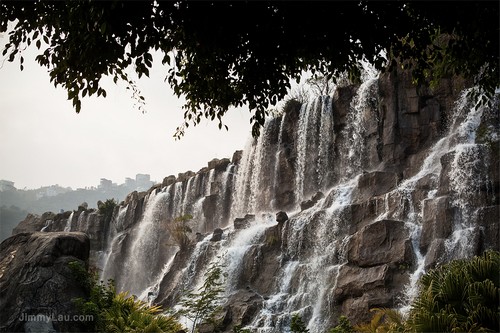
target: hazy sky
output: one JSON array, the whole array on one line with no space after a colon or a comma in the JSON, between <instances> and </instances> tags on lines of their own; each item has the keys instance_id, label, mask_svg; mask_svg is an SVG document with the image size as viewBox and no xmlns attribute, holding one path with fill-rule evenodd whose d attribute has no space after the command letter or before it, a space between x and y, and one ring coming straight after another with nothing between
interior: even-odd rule
<instances>
[{"instance_id":1,"label":"hazy sky","mask_svg":"<svg viewBox=\"0 0 500 333\"><path fill-rule=\"evenodd\" d=\"M83 98L81 114L76 114L64 90L60 87L56 89L49 81L47 70L39 66L34 60L39 51L33 48L24 51L25 65L24 71L20 72L18 60L12 63L0 58L0 179L14 181L17 188L37 188L41 186L56 184L73 187L98 186L100 178L106 178L118 183L123 183L126 176L134 178L137 173L151 174L151 179L160 182L166 176L189 170L197 171L213 158L231 158L235 150L243 149L250 134L249 113L246 109L230 110L225 119L230 131L219 131L216 122L205 121L196 127L189 127L184 137L176 142L173 137L176 128L183 121L182 101L174 97L167 83L163 81L167 71L158 60L151 71L151 77L139 80L138 85L146 99L147 113L143 114L134 107L134 102L123 84L115 85L109 78L104 86L107 92L107 98ZM6 40L0 37L0 51Z\"/></svg>"}]
</instances>

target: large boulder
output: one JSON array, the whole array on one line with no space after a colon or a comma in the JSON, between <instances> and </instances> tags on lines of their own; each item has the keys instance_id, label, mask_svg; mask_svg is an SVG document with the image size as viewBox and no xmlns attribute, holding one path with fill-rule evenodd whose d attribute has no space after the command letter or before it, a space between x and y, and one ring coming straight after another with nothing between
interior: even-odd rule
<instances>
[{"instance_id":1,"label":"large boulder","mask_svg":"<svg viewBox=\"0 0 500 333\"><path fill-rule=\"evenodd\" d=\"M234 328L238 326L241 327L250 324L253 318L263 307L263 297L248 288L244 289L241 289L231 295L223 309L222 314L222 321L221 328L228 332L232 332Z\"/></svg>"},{"instance_id":2,"label":"large boulder","mask_svg":"<svg viewBox=\"0 0 500 333\"><path fill-rule=\"evenodd\" d=\"M389 269L388 265L384 265L368 268L364 268L348 265L344 265L340 269L337 281L337 286L334 292L335 299L338 303L343 302L346 298L360 297L368 291L379 288L384 288L390 276L389 273Z\"/></svg>"},{"instance_id":3,"label":"large boulder","mask_svg":"<svg viewBox=\"0 0 500 333\"><path fill-rule=\"evenodd\" d=\"M74 270L70 267L70 263L75 262L87 268L90 244L88 237L82 233L70 233L62 232L38 233L21 233L7 239L0 244L0 311L2 318L0 322L0 331L21 332L25 323L29 321L30 316L45 315L51 318L63 318L65 320L54 322L57 331L77 332L84 328L84 322L71 320L79 313L75 307L73 299L87 296L86 291Z\"/></svg>"},{"instance_id":4,"label":"large boulder","mask_svg":"<svg viewBox=\"0 0 500 333\"><path fill-rule=\"evenodd\" d=\"M410 265L414 262L414 253L411 244L409 232L406 228L404 222L389 220L381 220L366 226L352 236L348 246L348 261L352 264L362 267L369 267L383 264Z\"/></svg>"},{"instance_id":5,"label":"large boulder","mask_svg":"<svg viewBox=\"0 0 500 333\"><path fill-rule=\"evenodd\" d=\"M354 189L353 197L355 202L362 202L370 199L375 196L379 196L383 194L387 193L396 188L398 183L398 177L396 173L389 172L373 171L375 172L364 173L359 177L358 182L358 186Z\"/></svg>"}]
</instances>

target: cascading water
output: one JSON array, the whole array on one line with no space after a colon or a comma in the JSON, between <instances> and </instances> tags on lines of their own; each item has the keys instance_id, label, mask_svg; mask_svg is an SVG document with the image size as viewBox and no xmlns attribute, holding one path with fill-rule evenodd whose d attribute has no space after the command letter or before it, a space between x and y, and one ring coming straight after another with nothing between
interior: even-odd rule
<instances>
[{"instance_id":1,"label":"cascading water","mask_svg":"<svg viewBox=\"0 0 500 333\"><path fill-rule=\"evenodd\" d=\"M64 229L65 232L70 232L72 228L73 223L74 211L72 211L66 223L66 225Z\"/></svg>"},{"instance_id":2,"label":"cascading water","mask_svg":"<svg viewBox=\"0 0 500 333\"><path fill-rule=\"evenodd\" d=\"M100 267L102 267L102 271L101 276L104 282L115 278L114 270L114 266L113 264L116 254L120 251L119 247L124 235L124 222L127 212L129 205L120 206L118 210L118 214L114 218L113 222L108 233L107 246L103 255Z\"/></svg>"},{"instance_id":3,"label":"cascading water","mask_svg":"<svg viewBox=\"0 0 500 333\"><path fill-rule=\"evenodd\" d=\"M405 314L409 311L409 304L416 297L418 290L417 281L425 271L425 255L421 251L419 245L421 235L424 201L435 198L437 189L429 189L421 202L415 202L413 197L417 184L427 176L437 181L442 171L442 157L452 152L454 156L449 173L451 192L454 197L453 206L459 208L454 217L454 229L452 235L446 239L445 244L447 254L440 260L447 261L454 259L471 257L474 253L473 241L477 241L477 227L469 207L473 195L479 193L479 188L489 181L485 177L484 172L487 168L485 156L479 156L482 146L475 143L476 132L481 120L484 107L474 108L467 98L467 91L464 91L459 100L455 103L454 112L450 118L451 124L446 135L432 146L417 173L404 181L394 190L384 196L384 209L377 219L383 219L390 218L405 221L406 225L409 230L416 259L415 269L410 276L410 280L402 297L400 310ZM389 210L388 200L392 197L400 197L401 203L397 209Z\"/></svg>"},{"instance_id":4,"label":"cascading water","mask_svg":"<svg viewBox=\"0 0 500 333\"><path fill-rule=\"evenodd\" d=\"M289 331L291 315L297 313L302 317L311 333L327 332L338 316L339 296L345 271L369 272L372 266L353 268L353 241L365 227L400 225L410 243L412 258L405 261L376 263L378 271L400 269L399 276L408 285L393 295L402 299L398 305L405 314L417 291L417 281L431 263L429 245L422 243L424 224L432 220L425 208L442 201L450 205L452 229L448 235L443 231L444 256L435 259L438 263L472 255L475 250L468 245L479 243L474 239L480 231L476 225L477 203L486 198L484 188L492 187L488 178L489 159L486 147L476 142L476 132L482 121L483 108L466 103L465 92L457 103L447 130L433 144L427 142L414 153L411 168L403 164L397 173L370 155L375 149L380 156L384 155L383 147L371 147L367 135L382 135L384 116L380 105L378 76L374 74L366 77L351 101L349 110L339 124L332 108L334 97L322 96L289 112L267 121L259 138L249 140L238 165L228 164L225 171L212 169L175 183L149 195L142 218L129 232L125 265L129 275L122 283L122 289L131 290L142 298L172 306L185 289L194 290L201 285L208 267L216 262L222 265L226 278L225 299L241 296L242 292L253 294L261 303L245 324L252 332L273 333ZM157 245L169 242L158 238L160 234L169 234L159 220L170 220L185 213L194 216L191 226L198 232L197 243L188 251L174 255L179 247ZM269 219L270 214L282 209L289 198L294 202L288 206L289 220L277 224ZM246 215L248 224L241 229L227 225L227 221ZM268 281L259 280L258 274L266 274L259 265L264 262L274 267ZM327 196L317 196L308 206L299 204L320 190ZM218 238L209 234L215 227L224 229ZM384 177L380 184L365 183L377 177ZM126 237L118 232L114 238ZM149 269L151 262L155 262L153 270Z\"/></svg>"},{"instance_id":5,"label":"cascading water","mask_svg":"<svg viewBox=\"0 0 500 333\"><path fill-rule=\"evenodd\" d=\"M342 148L342 160L344 161L341 179L346 180L351 178L363 171L362 167L366 164L364 160L366 156L365 134L366 130L366 122L373 117L373 111L377 106L376 96L377 96L378 75L368 75L366 80L360 86L351 104L345 128L341 134L345 139L346 144Z\"/></svg>"},{"instance_id":6,"label":"cascading water","mask_svg":"<svg viewBox=\"0 0 500 333\"><path fill-rule=\"evenodd\" d=\"M141 222L135 232L134 238L131 245L129 255L124 265L123 277L121 281L126 284L126 286L131 293L138 295L152 283L159 269L162 269L163 258L172 256L176 252L165 242L169 241L163 237L169 234L166 228L167 221L163 212L165 209L165 205L169 198L170 192L152 192L146 202L146 208ZM150 263L155 263L152 268ZM123 285L118 287L123 290Z\"/></svg>"},{"instance_id":7,"label":"cascading water","mask_svg":"<svg viewBox=\"0 0 500 333\"><path fill-rule=\"evenodd\" d=\"M322 191L332 185L331 172L333 168L331 149L334 143L334 136L332 132L333 122L331 99L329 96L321 96L302 106L299 117L299 123L297 133L297 155L295 171L295 195L296 203L299 203L311 195L316 191Z\"/></svg>"},{"instance_id":8,"label":"cascading water","mask_svg":"<svg viewBox=\"0 0 500 333\"><path fill-rule=\"evenodd\" d=\"M328 198L318 202L316 207L290 218L287 241L287 249L282 258L282 268L279 275L276 292L265 301L263 308L250 327L259 332L288 332L290 313L298 313L307 321L310 332L325 332L328 328L329 322L324 319L330 316L329 311L339 269L346 261L344 254L348 236L345 229L346 221L343 216L344 209L351 203L351 197L357 179L335 186L330 192ZM311 248L303 242L308 239L315 239Z\"/></svg>"}]
</instances>

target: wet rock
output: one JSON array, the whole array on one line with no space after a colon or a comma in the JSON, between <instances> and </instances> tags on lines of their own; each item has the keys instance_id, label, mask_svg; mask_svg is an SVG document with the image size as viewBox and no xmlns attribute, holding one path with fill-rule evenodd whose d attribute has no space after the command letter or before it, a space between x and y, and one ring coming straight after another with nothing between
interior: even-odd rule
<instances>
[{"instance_id":1,"label":"wet rock","mask_svg":"<svg viewBox=\"0 0 500 333\"><path fill-rule=\"evenodd\" d=\"M173 175L169 175L163 179L162 186L165 187L169 186L170 185L175 183L176 181L176 177Z\"/></svg>"},{"instance_id":2,"label":"wet rock","mask_svg":"<svg viewBox=\"0 0 500 333\"><path fill-rule=\"evenodd\" d=\"M389 308L393 306L394 302L392 295L380 289L370 290L359 297L349 298L344 301L341 306L341 313L344 313L351 322L351 324L355 325L369 322L372 318L373 314L369 309L378 308Z\"/></svg>"},{"instance_id":3,"label":"wet rock","mask_svg":"<svg viewBox=\"0 0 500 333\"><path fill-rule=\"evenodd\" d=\"M233 223L235 229L244 229L249 227L251 223L255 221L255 215L249 214L248 214L244 216L246 217L240 218L235 218L235 219Z\"/></svg>"},{"instance_id":4,"label":"wet rock","mask_svg":"<svg viewBox=\"0 0 500 333\"><path fill-rule=\"evenodd\" d=\"M312 200L307 200L302 202L301 202L300 206L301 210L302 211L306 210L312 207L317 203Z\"/></svg>"},{"instance_id":5,"label":"wet rock","mask_svg":"<svg viewBox=\"0 0 500 333\"><path fill-rule=\"evenodd\" d=\"M45 216L45 218L43 214L41 218L40 216L33 214L28 214L25 219L18 224L13 230L12 234L15 235L20 233L33 232L40 231L46 224L46 220L51 218L49 216Z\"/></svg>"},{"instance_id":6,"label":"wet rock","mask_svg":"<svg viewBox=\"0 0 500 333\"><path fill-rule=\"evenodd\" d=\"M221 159L214 158L214 159L208 162L208 170L214 169L217 171L222 172L226 170L228 165L232 162L228 159L227 158Z\"/></svg>"},{"instance_id":7,"label":"wet rock","mask_svg":"<svg viewBox=\"0 0 500 333\"><path fill-rule=\"evenodd\" d=\"M195 172L191 171L186 171L188 172L180 173L178 174L177 178L177 182L181 182L185 181L194 176L195 176Z\"/></svg>"},{"instance_id":8,"label":"wet rock","mask_svg":"<svg viewBox=\"0 0 500 333\"><path fill-rule=\"evenodd\" d=\"M364 227L358 232L353 235L348 246L348 260L350 264L362 267L369 267L384 264L413 264L414 260L414 256L409 233L404 224L404 222L391 220L381 220L368 225Z\"/></svg>"},{"instance_id":9,"label":"wet rock","mask_svg":"<svg viewBox=\"0 0 500 333\"><path fill-rule=\"evenodd\" d=\"M312 201L317 202L325 197L325 195L321 192L318 191L312 198Z\"/></svg>"},{"instance_id":10,"label":"wet rock","mask_svg":"<svg viewBox=\"0 0 500 333\"><path fill-rule=\"evenodd\" d=\"M24 333L57 333L53 326L51 318L42 314L37 314L30 317L31 320L26 321L24 325Z\"/></svg>"},{"instance_id":11,"label":"wet rock","mask_svg":"<svg viewBox=\"0 0 500 333\"><path fill-rule=\"evenodd\" d=\"M263 298L250 289L243 289L236 292L230 296L223 310L222 330L226 332L232 332L235 326L239 326L241 327L250 324L254 317L263 306Z\"/></svg>"},{"instance_id":12,"label":"wet rock","mask_svg":"<svg viewBox=\"0 0 500 333\"><path fill-rule=\"evenodd\" d=\"M238 150L234 152L232 158L231 163L236 165L240 163L243 153L243 151L242 150Z\"/></svg>"},{"instance_id":13,"label":"wet rock","mask_svg":"<svg viewBox=\"0 0 500 333\"><path fill-rule=\"evenodd\" d=\"M361 297L366 292L378 288L383 288L390 277L388 265L384 265L366 268L363 268L349 265L345 265L340 268L339 275L337 279L337 287L334 292L334 298L338 303L343 302L346 298Z\"/></svg>"},{"instance_id":14,"label":"wet rock","mask_svg":"<svg viewBox=\"0 0 500 333\"><path fill-rule=\"evenodd\" d=\"M128 195L121 206L127 208L124 219L113 219L113 227L115 228L116 232L120 232L130 228L140 221L143 211L144 206L144 202L146 194L145 192L140 192L134 191ZM116 208L118 211L119 207Z\"/></svg>"},{"instance_id":15,"label":"wet rock","mask_svg":"<svg viewBox=\"0 0 500 333\"><path fill-rule=\"evenodd\" d=\"M362 174L359 178L357 187L353 193L353 197L355 202L359 202L367 200L375 196L379 196L389 192L394 189L395 189L398 183L398 177L396 173L388 172L375 171L373 172L369 172Z\"/></svg>"},{"instance_id":16,"label":"wet rock","mask_svg":"<svg viewBox=\"0 0 500 333\"><path fill-rule=\"evenodd\" d=\"M480 208L477 213L478 219L478 223L482 228L482 239L481 244L482 250L491 249L498 251L500 251L500 227L499 223L500 219L500 206L496 205L497 206L491 206Z\"/></svg>"},{"instance_id":17,"label":"wet rock","mask_svg":"<svg viewBox=\"0 0 500 333\"><path fill-rule=\"evenodd\" d=\"M212 239L211 237L210 241L215 242L217 242L221 240L222 238L223 230L219 228L216 228L213 232Z\"/></svg>"},{"instance_id":18,"label":"wet rock","mask_svg":"<svg viewBox=\"0 0 500 333\"><path fill-rule=\"evenodd\" d=\"M451 205L450 200L448 196L442 196L436 198L424 200L423 207L422 229L420 241L420 250L425 253L433 240L439 238L446 238L451 234L453 227L453 219L457 209Z\"/></svg>"},{"instance_id":19,"label":"wet rock","mask_svg":"<svg viewBox=\"0 0 500 333\"><path fill-rule=\"evenodd\" d=\"M445 250L445 239L441 238L433 239L429 245L425 258L424 264L424 268L427 270L435 268L438 263L442 263L444 258Z\"/></svg>"},{"instance_id":20,"label":"wet rock","mask_svg":"<svg viewBox=\"0 0 500 333\"><path fill-rule=\"evenodd\" d=\"M282 211L281 211L277 213L276 214L276 221L279 223L283 223L288 220L288 216L286 212Z\"/></svg>"},{"instance_id":21,"label":"wet rock","mask_svg":"<svg viewBox=\"0 0 500 333\"><path fill-rule=\"evenodd\" d=\"M81 203L78 207L78 211L83 211L88 209L88 203L86 202Z\"/></svg>"},{"instance_id":22,"label":"wet rock","mask_svg":"<svg viewBox=\"0 0 500 333\"><path fill-rule=\"evenodd\" d=\"M205 235L201 234L203 233L196 232L195 237L195 241L198 242L202 241L204 239Z\"/></svg>"},{"instance_id":23,"label":"wet rock","mask_svg":"<svg viewBox=\"0 0 500 333\"><path fill-rule=\"evenodd\" d=\"M206 196L204 200L203 199L202 208L203 214L205 218L204 230L202 231L206 232L210 230L213 230L215 226L216 228L217 210L217 203L219 196L218 194L211 194L213 195Z\"/></svg>"},{"instance_id":24,"label":"wet rock","mask_svg":"<svg viewBox=\"0 0 500 333\"><path fill-rule=\"evenodd\" d=\"M300 206L302 211L306 210L314 206L317 202L325 197L323 193L322 192L318 192L309 200L308 200L301 202Z\"/></svg>"}]
</instances>

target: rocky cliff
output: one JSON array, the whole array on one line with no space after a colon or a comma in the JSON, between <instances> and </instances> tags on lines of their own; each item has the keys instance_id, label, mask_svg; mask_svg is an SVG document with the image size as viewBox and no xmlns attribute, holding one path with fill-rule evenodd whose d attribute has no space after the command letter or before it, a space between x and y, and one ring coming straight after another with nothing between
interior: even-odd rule
<instances>
[{"instance_id":1,"label":"rocky cliff","mask_svg":"<svg viewBox=\"0 0 500 333\"><path fill-rule=\"evenodd\" d=\"M0 246L0 311L1 317L0 330L8 332L28 332L31 324L31 332L42 331L47 332L55 327L58 331L82 331L85 327L85 318L81 318L72 299L88 296L86 291L70 266L70 262L77 262L85 268L88 264L89 249L90 245L88 237L82 233L66 233L62 232L46 233L20 233L2 242Z\"/></svg>"},{"instance_id":2,"label":"rocky cliff","mask_svg":"<svg viewBox=\"0 0 500 333\"><path fill-rule=\"evenodd\" d=\"M185 290L199 286L209 265L217 261L226 272L224 311L221 315L223 330L230 331L235 324L264 332L281 332L289 327L291 315L299 312L311 332L325 332L335 324L340 315L346 315L354 322L367 321L372 307L396 307L404 311L416 292L418 278L428 269L453 259L469 257L488 249L499 249L499 141L500 127L498 101L491 107L477 105L466 97L467 82L456 78L444 79L434 88L412 86L410 73L394 71L380 75L367 75L361 85L339 87L332 96L321 96L307 103L288 101L282 115L268 120L259 139L250 139L243 152L236 152L232 159L213 160L202 170L169 177L146 192L132 193L116 207L111 224L105 225L98 213L84 209L47 218L29 217L16 230L26 230L27 225L46 231L69 229L87 232L90 236L94 262L101 267L103 278L114 278L119 289L131 291L139 297L170 307L176 305Z\"/></svg>"}]
</instances>

